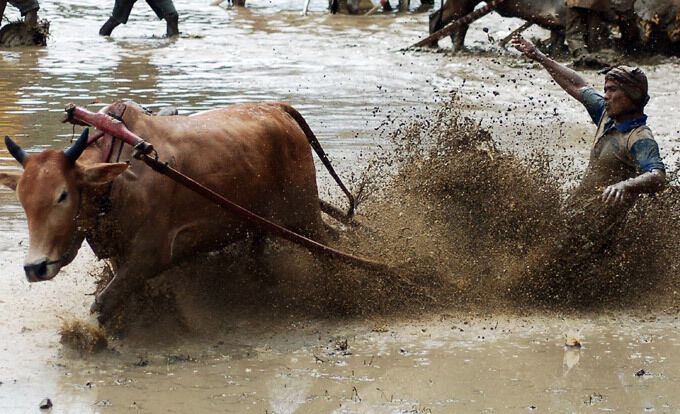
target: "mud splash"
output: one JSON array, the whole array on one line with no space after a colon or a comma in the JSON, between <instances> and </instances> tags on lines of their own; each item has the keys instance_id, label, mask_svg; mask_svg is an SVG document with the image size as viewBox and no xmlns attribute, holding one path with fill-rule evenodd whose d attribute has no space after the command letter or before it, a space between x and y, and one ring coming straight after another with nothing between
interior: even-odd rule
<instances>
[{"instance_id":1,"label":"mud splash","mask_svg":"<svg viewBox=\"0 0 680 414\"><path fill-rule=\"evenodd\" d=\"M378 196L367 202L363 213L378 235L370 242L388 247L382 251L394 259L419 260L430 258L431 280L452 282L457 288L456 297L449 303L515 310L559 307L575 310L593 310L675 303L676 292L669 288L676 279L677 259L680 248L676 235L680 227L677 213L679 199L677 188L671 187L660 195L641 197L629 214L607 211L598 199L578 200L565 190L556 173L567 170L566 166L550 165L548 156L537 150L524 158L499 150L492 136L473 120L463 116L455 97L440 108L433 117L398 127L391 137L394 146L373 162L360 187Z\"/></svg>"},{"instance_id":2,"label":"mud splash","mask_svg":"<svg viewBox=\"0 0 680 414\"><path fill-rule=\"evenodd\" d=\"M108 345L108 341L104 332L97 327L78 320L64 320L59 331L60 338L60 342L64 345L80 353L82 356L96 353L106 349Z\"/></svg>"},{"instance_id":3,"label":"mud splash","mask_svg":"<svg viewBox=\"0 0 680 414\"><path fill-rule=\"evenodd\" d=\"M389 140L392 144L375 156L355 184L360 202L359 226L346 228L333 244L342 249L381 258L393 267L389 272L368 271L323 260L285 241L269 240L259 255L252 255L251 239L169 270L147 284L147 289L128 302L108 326L116 331L128 326L161 326L166 335L186 329L212 331L220 327L214 316L256 309L327 317L336 317L415 313L455 308L472 310L525 311L532 309L591 310L675 304L675 292L666 288L674 283L680 246L674 236L680 229L678 216L680 197L674 186L656 197L643 196L628 214L617 214L614 227L597 199L581 203L571 200L556 172L567 168L551 164L547 155L537 151L522 157L500 150L491 134L479 126L478 122L462 115L455 95L429 117L418 117L410 124L393 125Z\"/></svg>"}]
</instances>

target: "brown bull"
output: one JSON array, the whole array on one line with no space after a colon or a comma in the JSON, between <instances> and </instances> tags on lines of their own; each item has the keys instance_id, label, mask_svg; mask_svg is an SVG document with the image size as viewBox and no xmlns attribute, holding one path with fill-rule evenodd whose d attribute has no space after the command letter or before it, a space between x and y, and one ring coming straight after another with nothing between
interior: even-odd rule
<instances>
[{"instance_id":1,"label":"brown bull","mask_svg":"<svg viewBox=\"0 0 680 414\"><path fill-rule=\"evenodd\" d=\"M65 151L48 150L29 156L6 136L7 147L24 168L23 174L0 173L0 183L16 190L28 220L30 245L24 268L29 282L53 279L62 267L73 261L83 240L87 240L99 258L110 258L115 276L96 299L93 307L103 319L134 290L150 278L180 260L197 252L218 248L259 231L164 176L157 173L131 156L131 148L117 141L110 150L103 139L86 148L87 130L73 146ZM320 211L315 168L307 136L295 118L302 119L294 108L285 103L235 105L190 116L151 117L136 105L126 103L122 118L127 128L153 145L161 158L178 170L253 212L316 240L322 239L324 231ZM100 162L107 159L110 153L114 161L127 162Z\"/></svg>"}]
</instances>

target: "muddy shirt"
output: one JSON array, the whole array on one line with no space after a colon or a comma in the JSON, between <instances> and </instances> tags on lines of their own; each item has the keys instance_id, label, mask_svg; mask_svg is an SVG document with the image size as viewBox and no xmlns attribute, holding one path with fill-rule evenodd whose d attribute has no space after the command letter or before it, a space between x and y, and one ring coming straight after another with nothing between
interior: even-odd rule
<instances>
[{"instance_id":1,"label":"muddy shirt","mask_svg":"<svg viewBox=\"0 0 680 414\"><path fill-rule=\"evenodd\" d=\"M635 120L618 123L607 115L604 98L591 87L582 89L582 100L593 121L598 127L594 142L591 151L589 164L584 178L581 184L581 191L600 193L608 186L627 179L632 178L642 173L658 170L666 171L659 153L659 148L650 129L646 124L647 115Z\"/></svg>"},{"instance_id":2,"label":"muddy shirt","mask_svg":"<svg viewBox=\"0 0 680 414\"><path fill-rule=\"evenodd\" d=\"M607 115L604 98L591 87L582 88L582 101L593 121L598 127L591 151L589 163L584 178L576 190L569 197L563 209L564 217L560 227L556 229L557 238L560 242L556 254L555 266L561 271L580 275L589 264L601 260L601 255L614 239L616 233L624 225L627 213L636 200L634 196L622 205L614 206L606 205L601 199L604 189L608 186L653 170L665 170L658 148L651 131L646 124L646 115L634 121L618 123ZM569 258L566 262L558 258Z\"/></svg>"}]
</instances>

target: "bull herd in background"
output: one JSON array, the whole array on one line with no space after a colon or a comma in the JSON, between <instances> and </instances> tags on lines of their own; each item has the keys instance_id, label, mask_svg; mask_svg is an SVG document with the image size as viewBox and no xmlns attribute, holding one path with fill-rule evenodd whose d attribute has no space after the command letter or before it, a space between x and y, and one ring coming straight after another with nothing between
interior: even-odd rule
<instances>
[{"instance_id":1,"label":"bull herd in background","mask_svg":"<svg viewBox=\"0 0 680 414\"><path fill-rule=\"evenodd\" d=\"M680 55L680 0L609 0L609 11L603 16L613 29L613 33L617 33L615 45L619 49L628 53L655 53ZM495 6L495 11L505 17L517 17L551 30L550 46L553 51L564 46L567 12L566 0L506 0ZM433 33L445 27L449 24L469 14L485 1L479 0L421 0L417 11L425 11L435 7L435 1L441 7L429 16L429 32ZM395 10L405 12L411 9L410 0L392 0L394 6L387 0L329 0L329 9L333 12L361 15L374 13L378 7L387 12ZM462 24L451 36L455 52L463 49L465 37L469 25ZM237 5L245 5L245 0L235 0Z\"/></svg>"},{"instance_id":2,"label":"bull herd in background","mask_svg":"<svg viewBox=\"0 0 680 414\"><path fill-rule=\"evenodd\" d=\"M615 44L617 48L628 53L656 53L680 55L680 0L609 0L609 11L604 17L618 35ZM564 43L567 14L566 0L505 0L496 6L495 11L505 17L517 17L551 30L550 46L553 51L562 47ZM428 32L433 33L443 28L452 22L469 14L484 2L480 0L438 0L440 8L430 15ZM396 7L392 7L389 0L329 0L329 9L350 14L364 14L373 12L375 8L374 1L379 2L385 12L396 9L401 12L410 10L410 0L393 0ZM451 35L454 51L463 50L468 25L463 24ZM435 0L421 0L417 10L424 11L434 7Z\"/></svg>"}]
</instances>

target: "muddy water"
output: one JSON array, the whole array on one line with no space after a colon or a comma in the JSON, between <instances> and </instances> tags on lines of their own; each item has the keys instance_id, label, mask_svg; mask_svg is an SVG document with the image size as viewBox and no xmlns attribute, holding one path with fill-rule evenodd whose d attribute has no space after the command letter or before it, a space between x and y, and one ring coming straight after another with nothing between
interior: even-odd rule
<instances>
[{"instance_id":1,"label":"muddy water","mask_svg":"<svg viewBox=\"0 0 680 414\"><path fill-rule=\"evenodd\" d=\"M108 352L88 358L73 354L59 345L57 331L63 319L87 319L93 284L88 272L98 268L88 248L52 282L29 286L20 268L27 241L25 217L10 190L0 191L0 312L5 316L0 328L0 412L32 412L45 396L54 400L53 412L198 411L291 413L296 412L481 412L560 411L677 412L680 401L672 391L678 387L677 324L674 316L591 315L572 319L556 315L527 318L447 315L416 321L400 317L337 322L264 314L233 312L219 332L193 339L116 340ZM592 130L582 109L562 94L543 72L495 46L481 27L489 27L492 38L499 39L522 22L487 16L469 34L472 52L456 57L438 53L401 53L396 51L425 33L426 15L392 15L363 18L326 15L323 1L312 1L310 16L300 17L298 1L252 1L249 9L223 9L198 0L179 2L181 38L170 40L161 38L164 28L143 2L136 5L129 23L116 29L111 39L97 37L98 26L106 20L110 6L87 0L78 3L53 1L43 5L42 16L52 20L52 36L46 49L0 50L0 128L30 151L67 145L73 130L59 122L63 108L70 102L96 109L104 103L127 97L155 109L174 104L182 114L238 102L286 99L301 110L345 177L357 172L366 155L383 142L383 133L437 105L438 95L458 90L467 113L487 126L505 147L521 154L543 147L575 176L583 169ZM646 67L651 84L650 122L672 171L680 124L677 120L679 62L672 59ZM15 162L2 150L0 169L16 169ZM582 349L564 348L565 336L581 339ZM320 173L323 194L330 199L337 194ZM598 74L585 71L585 76L597 85Z\"/></svg>"}]
</instances>

